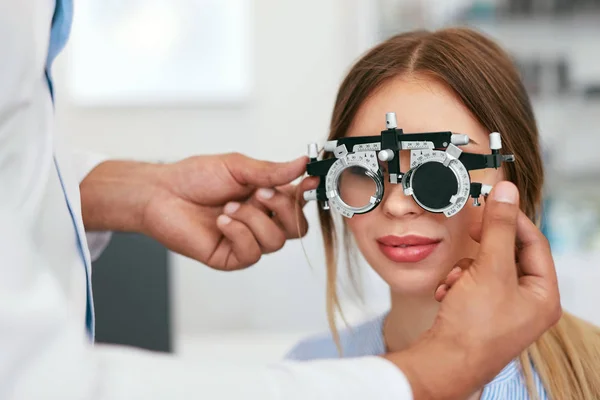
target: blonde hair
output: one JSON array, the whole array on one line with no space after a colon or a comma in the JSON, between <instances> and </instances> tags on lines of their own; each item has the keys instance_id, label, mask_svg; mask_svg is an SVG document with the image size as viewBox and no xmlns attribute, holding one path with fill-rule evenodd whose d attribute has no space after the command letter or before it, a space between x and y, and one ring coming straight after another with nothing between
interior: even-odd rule
<instances>
[{"instance_id":1,"label":"blonde hair","mask_svg":"<svg viewBox=\"0 0 600 400\"><path fill-rule=\"evenodd\" d=\"M332 116L328 141L345 136L359 108L370 94L389 79L407 73L427 74L447 84L488 131L502 132L504 150L516 155L516 162L505 164L504 171L507 179L516 184L521 194L521 209L534 221L539 221L544 175L536 123L528 96L511 59L495 42L468 28L452 28L434 32L418 31L397 35L374 47L354 64L339 88ZM520 361L531 398L538 398L533 378L532 363L538 373L549 396L556 399L583 400L600 399L600 329L568 313L564 313L560 321L520 355ZM328 211L319 210L327 267L327 312L330 328L339 351L341 352L335 318L338 313L343 316L336 287L337 282L338 238L334 221ZM349 249L349 234L344 224L343 231L345 249Z\"/></svg>"}]
</instances>

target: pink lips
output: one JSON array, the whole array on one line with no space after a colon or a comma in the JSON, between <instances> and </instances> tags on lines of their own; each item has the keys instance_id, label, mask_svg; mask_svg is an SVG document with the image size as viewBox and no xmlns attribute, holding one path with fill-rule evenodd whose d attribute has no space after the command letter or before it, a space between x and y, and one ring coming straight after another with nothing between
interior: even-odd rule
<instances>
[{"instance_id":1,"label":"pink lips","mask_svg":"<svg viewBox=\"0 0 600 400\"><path fill-rule=\"evenodd\" d=\"M421 261L428 257L436 248L441 241L442 240L412 235L399 237L391 235L383 237L377 239L378 245L385 256L392 261L400 263L413 263Z\"/></svg>"}]
</instances>

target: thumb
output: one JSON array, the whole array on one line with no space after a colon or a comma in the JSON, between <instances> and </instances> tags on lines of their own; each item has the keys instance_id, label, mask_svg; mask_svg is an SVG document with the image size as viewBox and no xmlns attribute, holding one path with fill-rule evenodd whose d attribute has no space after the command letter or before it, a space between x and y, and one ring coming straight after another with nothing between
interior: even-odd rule
<instances>
[{"instance_id":1,"label":"thumb","mask_svg":"<svg viewBox=\"0 0 600 400\"><path fill-rule=\"evenodd\" d=\"M299 177L306 171L306 166L308 162L308 158L304 156L292 161L286 162L273 162L254 159L238 153L227 155L225 159L226 166L233 177L239 184L250 186L271 188L287 184Z\"/></svg>"},{"instance_id":2,"label":"thumb","mask_svg":"<svg viewBox=\"0 0 600 400\"><path fill-rule=\"evenodd\" d=\"M484 211L483 220L481 231L481 240L480 255L476 263L491 269L495 266L500 269L494 272L507 272L507 266L511 266L515 267L514 252L517 230L517 220L519 213L519 194L515 185L508 181L504 181L496 184L488 197ZM485 260L481 260L480 256L490 258ZM512 275L516 271L510 271Z\"/></svg>"},{"instance_id":3,"label":"thumb","mask_svg":"<svg viewBox=\"0 0 600 400\"><path fill-rule=\"evenodd\" d=\"M473 223L472 223L469 229L469 234L471 238L475 241L479 243L481 242L482 222L478 221ZM517 263L519 262L519 253L518 249L520 238L519 230L517 228L517 237L516 239L517 243L514 248L514 258ZM520 210L518 220L519 222L523 218L527 218L524 213Z\"/></svg>"},{"instance_id":4,"label":"thumb","mask_svg":"<svg viewBox=\"0 0 600 400\"><path fill-rule=\"evenodd\" d=\"M302 196L305 191L312 190L317 188L319 184L319 177L310 176L305 178L299 183L297 185L293 184L289 184L278 188L277 189L290 197L299 204L301 208L307 203Z\"/></svg>"}]
</instances>

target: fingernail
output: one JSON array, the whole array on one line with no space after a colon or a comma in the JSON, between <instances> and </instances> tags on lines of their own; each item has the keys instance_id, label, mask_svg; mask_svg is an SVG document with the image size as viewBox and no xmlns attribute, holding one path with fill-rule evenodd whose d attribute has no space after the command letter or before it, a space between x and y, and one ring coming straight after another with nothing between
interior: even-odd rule
<instances>
[{"instance_id":1,"label":"fingernail","mask_svg":"<svg viewBox=\"0 0 600 400\"><path fill-rule=\"evenodd\" d=\"M492 196L494 200L505 203L516 204L517 200L518 193L514 185L508 182L499 182L495 187L492 192Z\"/></svg>"},{"instance_id":2,"label":"fingernail","mask_svg":"<svg viewBox=\"0 0 600 400\"><path fill-rule=\"evenodd\" d=\"M224 210L225 214L231 215L232 214L237 210L239 209L240 205L240 203L236 202L230 202L225 205Z\"/></svg>"},{"instance_id":3,"label":"fingernail","mask_svg":"<svg viewBox=\"0 0 600 400\"><path fill-rule=\"evenodd\" d=\"M452 269L451 273L457 272L462 270L461 269L461 268L457 266L456 266Z\"/></svg>"},{"instance_id":4,"label":"fingernail","mask_svg":"<svg viewBox=\"0 0 600 400\"><path fill-rule=\"evenodd\" d=\"M217 223L220 225L224 225L229 224L232 220L231 218L226 215L220 215L217 219Z\"/></svg>"},{"instance_id":5,"label":"fingernail","mask_svg":"<svg viewBox=\"0 0 600 400\"><path fill-rule=\"evenodd\" d=\"M274 190L272 189L266 189L265 188L257 190L257 195L262 198L266 200L267 200L273 197L274 193Z\"/></svg>"}]
</instances>

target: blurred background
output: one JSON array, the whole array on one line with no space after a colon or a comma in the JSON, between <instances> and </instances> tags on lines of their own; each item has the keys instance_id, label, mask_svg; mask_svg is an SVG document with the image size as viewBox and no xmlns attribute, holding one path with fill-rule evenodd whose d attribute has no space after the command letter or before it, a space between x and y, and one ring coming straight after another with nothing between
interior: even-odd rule
<instances>
[{"instance_id":1,"label":"blurred background","mask_svg":"<svg viewBox=\"0 0 600 400\"><path fill-rule=\"evenodd\" d=\"M239 151L256 158L284 161L305 153L308 142L324 142L336 90L350 64L369 47L399 31L467 24L490 34L514 56L533 101L541 131L547 171L545 233L550 239L558 268L564 307L600 325L599 295L595 283L600 281L600 134L600 0L315 0L293 1L261 0L77 0L71 41L55 66L58 129L76 146L113 157L157 162L177 160L191 155ZM169 252L148 238L118 233L93 269L99 341L121 343L188 356L272 361L280 359L295 342L310 333L326 331L324 258L314 203L306 207L311 229L305 240L289 242L281 252L263 257L256 267L235 273L221 273ZM342 291L342 302L349 321L357 321L384 311L388 305L386 285L366 267L362 269L364 303L350 291Z\"/></svg>"}]
</instances>

